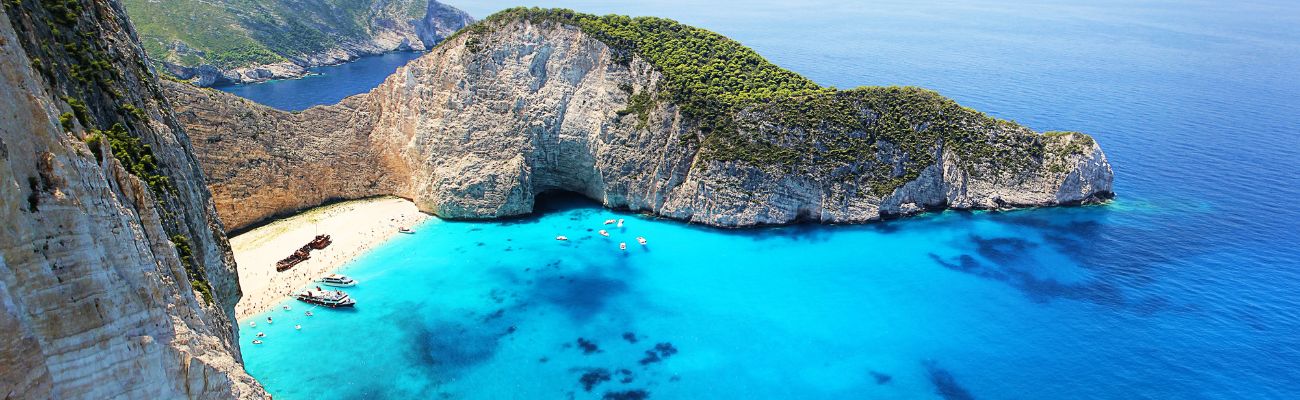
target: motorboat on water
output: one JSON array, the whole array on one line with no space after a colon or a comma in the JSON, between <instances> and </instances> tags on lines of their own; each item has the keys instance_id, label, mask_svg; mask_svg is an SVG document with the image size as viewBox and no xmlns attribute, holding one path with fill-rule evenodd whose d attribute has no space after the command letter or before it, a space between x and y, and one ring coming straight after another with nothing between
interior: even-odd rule
<instances>
[{"instance_id":1,"label":"motorboat on water","mask_svg":"<svg viewBox=\"0 0 1300 400\"><path fill-rule=\"evenodd\" d=\"M618 218L616 227L622 228L624 223L624 219L619 219Z\"/></svg>"},{"instance_id":2,"label":"motorboat on water","mask_svg":"<svg viewBox=\"0 0 1300 400\"><path fill-rule=\"evenodd\" d=\"M607 225L615 223L617 221L614 219L609 219L605 221L604 220L604 225Z\"/></svg>"},{"instance_id":3,"label":"motorboat on water","mask_svg":"<svg viewBox=\"0 0 1300 400\"><path fill-rule=\"evenodd\" d=\"M353 279L344 275L338 274L330 274L317 279L315 281L328 286L341 287L350 287L355 286L357 282Z\"/></svg>"},{"instance_id":4,"label":"motorboat on water","mask_svg":"<svg viewBox=\"0 0 1300 400\"><path fill-rule=\"evenodd\" d=\"M639 244L644 246L647 244L647 240L643 237L637 237L636 240L637 240Z\"/></svg>"},{"instance_id":5,"label":"motorboat on water","mask_svg":"<svg viewBox=\"0 0 1300 400\"><path fill-rule=\"evenodd\" d=\"M604 230L599 230L598 232L601 236L608 237L610 236L608 231Z\"/></svg>"},{"instance_id":6,"label":"motorboat on water","mask_svg":"<svg viewBox=\"0 0 1300 400\"><path fill-rule=\"evenodd\" d=\"M565 241L569 240L567 236L559 235L561 236L556 236L555 240L556 239L558 241Z\"/></svg>"},{"instance_id":7,"label":"motorboat on water","mask_svg":"<svg viewBox=\"0 0 1300 400\"><path fill-rule=\"evenodd\" d=\"M621 242L619 245L620 250L622 250L626 251L627 247L627 245L625 242Z\"/></svg>"},{"instance_id":8,"label":"motorboat on water","mask_svg":"<svg viewBox=\"0 0 1300 400\"><path fill-rule=\"evenodd\" d=\"M297 299L304 302L333 308L338 307L351 307L355 305L355 302L349 295L342 291L310 290L305 290L293 296Z\"/></svg>"},{"instance_id":9,"label":"motorboat on water","mask_svg":"<svg viewBox=\"0 0 1300 400\"><path fill-rule=\"evenodd\" d=\"M398 230L399 233L410 234L414 234L415 232L414 230L404 227L399 227Z\"/></svg>"}]
</instances>

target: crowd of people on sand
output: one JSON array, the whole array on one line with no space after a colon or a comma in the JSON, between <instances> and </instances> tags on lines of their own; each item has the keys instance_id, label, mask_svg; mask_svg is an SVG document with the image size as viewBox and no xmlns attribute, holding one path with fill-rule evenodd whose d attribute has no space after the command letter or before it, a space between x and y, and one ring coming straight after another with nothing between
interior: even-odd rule
<instances>
[{"instance_id":1,"label":"crowd of people on sand","mask_svg":"<svg viewBox=\"0 0 1300 400\"><path fill-rule=\"evenodd\" d=\"M625 219L608 219L604 221L603 225L615 224L620 230L624 230ZM634 239L642 246L647 246L648 240L642 236L638 236ZM597 233L606 238L611 238L611 233L605 229L600 229ZM628 246L626 242L620 242L618 245L620 250L626 251ZM555 238L558 241L569 241L568 236L560 235Z\"/></svg>"},{"instance_id":2,"label":"crowd of people on sand","mask_svg":"<svg viewBox=\"0 0 1300 400\"><path fill-rule=\"evenodd\" d=\"M237 306L237 316L246 316L256 314L270 308L321 276L379 245L396 232L394 227L410 225L414 220L404 213L396 217L390 218L387 224L373 226L366 230L355 232L368 239L351 243L355 247L339 244L329 247L329 251L320 251L318 256L302 263L289 270L280 272L275 271L274 265L269 265L264 268L255 269L252 276L241 276L241 279L263 279L268 283L263 291L246 292L245 296ZM333 216L332 212L327 212L326 216Z\"/></svg>"}]
</instances>

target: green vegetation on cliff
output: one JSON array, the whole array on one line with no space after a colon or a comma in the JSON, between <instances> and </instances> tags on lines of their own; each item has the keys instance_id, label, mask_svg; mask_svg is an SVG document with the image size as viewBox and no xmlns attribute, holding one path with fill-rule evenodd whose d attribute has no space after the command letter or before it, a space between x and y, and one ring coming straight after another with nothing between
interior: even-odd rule
<instances>
[{"instance_id":1,"label":"green vegetation on cliff","mask_svg":"<svg viewBox=\"0 0 1300 400\"><path fill-rule=\"evenodd\" d=\"M126 171L140 180L153 195L163 228L177 249L178 255L188 274L192 288L210 301L212 292L202 265L193 258L187 227L180 217L184 206L174 183L169 177L179 166L169 166L156 156L153 145L158 144L155 129L144 108L165 103L154 79L132 46L118 46L100 36L104 32L120 28L115 20L102 18L98 10L113 4L100 0L4 0L3 6L33 67L51 90L70 109L59 116L60 126L69 133L78 136L88 145L97 162L105 161L107 149ZM29 197L30 207L35 208L37 196ZM29 181L39 181L33 176Z\"/></svg>"},{"instance_id":2,"label":"green vegetation on cliff","mask_svg":"<svg viewBox=\"0 0 1300 400\"><path fill-rule=\"evenodd\" d=\"M706 160L747 162L756 165L810 173L839 180L865 179L875 194L886 195L902 184L918 177L922 169L935 163L941 151L950 151L963 161L961 167L972 173L1009 174L1044 162L1044 137L1012 122L999 120L961 106L933 91L912 87L864 87L848 90L823 87L799 75L772 64L751 49L722 35L662 18L588 15L564 9L514 8L500 12L462 31L472 52L485 48L485 34L521 19L534 24L556 23L576 27L610 47L617 62L626 63L637 55L664 75L658 86L683 113L698 122L698 137L684 138L688 141L700 139L700 155ZM630 103L619 115L636 112L642 125L647 108L654 105L648 93L630 93Z\"/></svg>"},{"instance_id":3,"label":"green vegetation on cliff","mask_svg":"<svg viewBox=\"0 0 1300 400\"><path fill-rule=\"evenodd\" d=\"M183 66L209 64L225 69L277 62L338 47L340 43L361 41L370 36L370 19L383 15L409 20L423 17L429 0L351 0L345 1L323 0L122 0L137 29L140 40L147 53L155 59Z\"/></svg>"}]
</instances>

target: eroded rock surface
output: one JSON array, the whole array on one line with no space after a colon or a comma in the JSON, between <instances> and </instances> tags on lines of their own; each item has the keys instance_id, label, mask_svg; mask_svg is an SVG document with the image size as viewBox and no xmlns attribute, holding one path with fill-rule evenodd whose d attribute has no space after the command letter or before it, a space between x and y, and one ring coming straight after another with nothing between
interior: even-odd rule
<instances>
[{"instance_id":1,"label":"eroded rock surface","mask_svg":"<svg viewBox=\"0 0 1300 400\"><path fill-rule=\"evenodd\" d=\"M0 18L0 378L0 397L30 399L90 399L265 398L265 392L243 369L232 315L240 293L231 251L188 140L171 113L117 2L104 0L64 2L5 2Z\"/></svg>"},{"instance_id":2,"label":"eroded rock surface","mask_svg":"<svg viewBox=\"0 0 1300 400\"><path fill-rule=\"evenodd\" d=\"M449 218L496 218L530 213L536 194L554 189L581 193L604 204L723 228L796 222L855 223L943 208L981 209L1078 204L1110 198L1112 172L1100 147L1088 136L1076 133L1041 135L1012 123L978 121L969 130L988 150L979 160L963 159L953 143L924 144L924 154L913 154L887 138L861 139L873 152L849 160L811 159L779 165L703 156L702 147L710 135L662 95L662 73L639 55L623 62L605 43L568 24L520 19L503 26L454 37L401 69L371 92L346 99L340 104L291 113L272 110L226 94L171 82L165 86L182 122L190 130L225 224L237 228L274 215L310 207L328 199L390 194L413 199L422 210ZM744 136L767 137L791 150L833 141L862 132L826 134L784 124L771 115L780 111L756 106L737 115ZM650 93L655 101L642 113L627 112L635 93ZM864 104L858 111L868 120L884 113ZM920 155L935 160L927 166L913 166ZM909 179L905 168L920 169Z\"/></svg>"}]
</instances>

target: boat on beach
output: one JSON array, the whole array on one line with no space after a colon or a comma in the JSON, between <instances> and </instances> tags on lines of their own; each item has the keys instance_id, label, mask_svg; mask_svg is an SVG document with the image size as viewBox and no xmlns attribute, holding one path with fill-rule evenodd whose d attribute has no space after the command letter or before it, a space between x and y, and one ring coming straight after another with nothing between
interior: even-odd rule
<instances>
[{"instance_id":1,"label":"boat on beach","mask_svg":"<svg viewBox=\"0 0 1300 400\"><path fill-rule=\"evenodd\" d=\"M316 282L329 286L340 287L350 287L355 286L357 282L353 279L347 276L339 274L330 274L317 279Z\"/></svg>"},{"instance_id":2,"label":"boat on beach","mask_svg":"<svg viewBox=\"0 0 1300 400\"><path fill-rule=\"evenodd\" d=\"M317 235L312 241L308 243L308 246L315 250L321 250L333 243L330 235Z\"/></svg>"},{"instance_id":3,"label":"boat on beach","mask_svg":"<svg viewBox=\"0 0 1300 400\"><path fill-rule=\"evenodd\" d=\"M297 250L290 256L277 262L276 267L277 272L283 272L304 261L310 259L311 246L306 245Z\"/></svg>"},{"instance_id":4,"label":"boat on beach","mask_svg":"<svg viewBox=\"0 0 1300 400\"><path fill-rule=\"evenodd\" d=\"M342 291L312 290L305 290L294 295L295 299L308 303L332 308L341 307L351 307L355 305L355 301L346 293Z\"/></svg>"}]
</instances>

